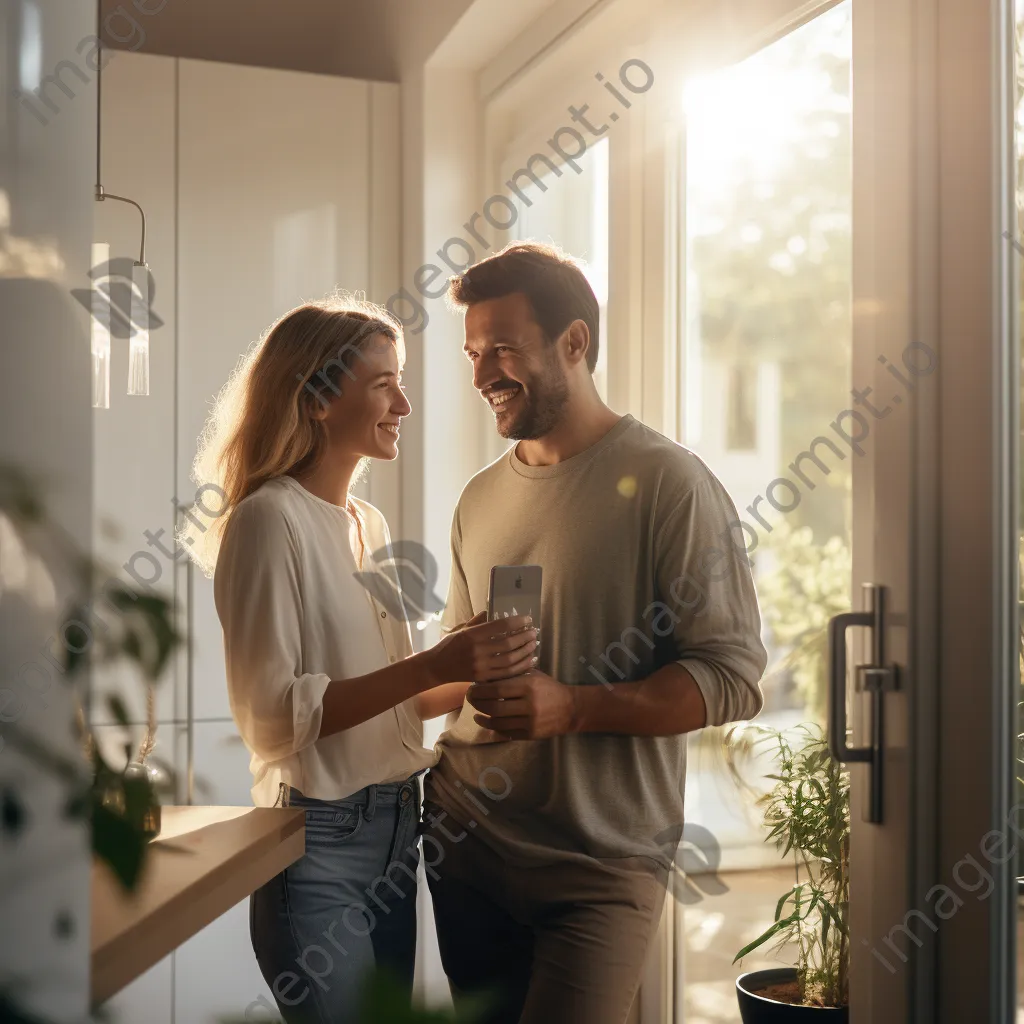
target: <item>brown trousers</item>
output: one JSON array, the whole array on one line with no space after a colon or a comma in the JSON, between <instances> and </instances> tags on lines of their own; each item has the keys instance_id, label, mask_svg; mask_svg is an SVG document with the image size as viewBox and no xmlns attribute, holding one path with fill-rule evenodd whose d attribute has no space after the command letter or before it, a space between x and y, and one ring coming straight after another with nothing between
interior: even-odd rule
<instances>
[{"instance_id":1,"label":"brown trousers","mask_svg":"<svg viewBox=\"0 0 1024 1024\"><path fill-rule=\"evenodd\" d=\"M441 957L456 1002L467 996L484 996L491 1012L483 1018L486 1024L625 1024L638 988L647 950L660 922L666 891L664 873L647 859L567 861L552 865L526 868L507 865L493 849L448 818L444 822L447 835L424 822L424 857L432 896Z\"/></svg>"}]
</instances>

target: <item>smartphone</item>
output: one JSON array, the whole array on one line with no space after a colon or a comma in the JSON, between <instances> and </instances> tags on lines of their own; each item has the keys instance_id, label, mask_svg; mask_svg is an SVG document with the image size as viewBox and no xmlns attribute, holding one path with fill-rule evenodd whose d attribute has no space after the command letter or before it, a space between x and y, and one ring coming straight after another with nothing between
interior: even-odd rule
<instances>
[{"instance_id":1,"label":"smartphone","mask_svg":"<svg viewBox=\"0 0 1024 1024\"><path fill-rule=\"evenodd\" d=\"M488 621L519 615L531 615L535 626L540 625L542 570L540 565L495 565L490 572L487 612Z\"/></svg>"}]
</instances>

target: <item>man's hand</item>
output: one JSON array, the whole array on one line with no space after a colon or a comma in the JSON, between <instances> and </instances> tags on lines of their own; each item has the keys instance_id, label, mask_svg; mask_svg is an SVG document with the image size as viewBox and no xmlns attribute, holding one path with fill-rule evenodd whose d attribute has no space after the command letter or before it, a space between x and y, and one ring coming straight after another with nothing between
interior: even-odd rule
<instances>
[{"instance_id":1,"label":"man's hand","mask_svg":"<svg viewBox=\"0 0 1024 1024\"><path fill-rule=\"evenodd\" d=\"M479 713L473 716L478 725L508 739L537 739L567 734L576 731L578 722L575 688L562 684L541 671L533 670L510 679L474 684L468 691L467 700Z\"/></svg>"}]
</instances>

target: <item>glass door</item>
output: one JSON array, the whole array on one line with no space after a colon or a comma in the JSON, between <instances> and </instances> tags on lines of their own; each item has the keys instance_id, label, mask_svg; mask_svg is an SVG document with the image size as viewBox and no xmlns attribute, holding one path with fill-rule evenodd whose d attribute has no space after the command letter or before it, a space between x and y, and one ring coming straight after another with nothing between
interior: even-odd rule
<instances>
[{"instance_id":1,"label":"glass door","mask_svg":"<svg viewBox=\"0 0 1024 1024\"><path fill-rule=\"evenodd\" d=\"M775 923L781 894L820 877L825 858L779 857L751 799L772 787L799 737L823 736L849 779L849 839L838 851L849 902L837 907L851 1014L855 1024L1011 1021L1015 1010L1016 849L1024 829L1015 816L1016 703L1020 698L1018 432L1021 378L1016 330L1024 223L1013 202L1022 115L1011 0L847 0L812 5L775 3L697 37L684 23L660 53L686 52L684 86L652 120L671 121L669 160L678 186L670 202L648 187L667 229L668 330L646 332L643 395L655 392L671 368L675 420L662 427L708 462L734 497L757 582L770 661L760 724L778 731L760 750L755 729L692 737L681 875L668 907L674 977L669 1015L645 1009L665 990L662 967L645 982L640 1019L707 1024L739 1020L733 983L740 972L795 962L822 931L820 908L778 949L754 946L736 967L732 957ZM717 61L694 74L698 59L710 51ZM650 151L661 161L659 122ZM647 338L665 337L663 359Z\"/></svg>"}]
</instances>

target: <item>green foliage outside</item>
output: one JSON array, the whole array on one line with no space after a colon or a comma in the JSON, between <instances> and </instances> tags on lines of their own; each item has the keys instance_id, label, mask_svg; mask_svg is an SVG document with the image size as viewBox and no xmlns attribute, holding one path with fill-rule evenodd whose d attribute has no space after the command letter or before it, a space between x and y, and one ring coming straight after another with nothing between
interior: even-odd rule
<instances>
[{"instance_id":1,"label":"green foliage outside","mask_svg":"<svg viewBox=\"0 0 1024 1024\"><path fill-rule=\"evenodd\" d=\"M828 641L827 634L828 622L835 615L850 609L851 551L842 538L835 535L823 544L816 543L809 527L793 528L785 521L774 532L767 548L776 555L776 567L760 577L758 589L762 613L775 641L786 653L770 670L769 677L786 672L790 674L807 717L817 723L825 720L827 702Z\"/></svg>"},{"instance_id":2,"label":"green foliage outside","mask_svg":"<svg viewBox=\"0 0 1024 1024\"><path fill-rule=\"evenodd\" d=\"M691 239L688 271L694 280L704 358L728 364L778 363L780 372L781 462L776 472L785 476L789 462L818 435L829 434L829 424L850 404L852 213L850 6L847 2L780 40L750 60L764 62L772 73L804 74L815 101L793 118L784 139L776 143L782 152L771 168L752 145L732 169L735 187L690 183L688 202ZM847 534L850 459L840 462L788 517L796 525L809 526L818 542ZM746 500L769 483L770 479L751 481L751 494L735 496ZM722 401L723 395L708 396L704 401Z\"/></svg>"}]
</instances>

